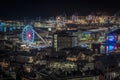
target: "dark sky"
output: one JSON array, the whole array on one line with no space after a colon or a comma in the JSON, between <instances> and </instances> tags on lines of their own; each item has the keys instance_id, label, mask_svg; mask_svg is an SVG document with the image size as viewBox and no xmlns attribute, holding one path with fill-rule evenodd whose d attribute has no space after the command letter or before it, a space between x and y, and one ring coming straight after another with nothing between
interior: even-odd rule
<instances>
[{"instance_id":1,"label":"dark sky","mask_svg":"<svg viewBox=\"0 0 120 80\"><path fill-rule=\"evenodd\" d=\"M43 18L46 18L50 16L54 16L65 13L68 15L71 15L76 12L80 15L86 15L93 11L106 11L111 13L118 12L116 11L120 10L119 1L115 0L86 0L4 0L0 0L0 19L23 19L25 17L34 18L40 16Z\"/></svg>"}]
</instances>

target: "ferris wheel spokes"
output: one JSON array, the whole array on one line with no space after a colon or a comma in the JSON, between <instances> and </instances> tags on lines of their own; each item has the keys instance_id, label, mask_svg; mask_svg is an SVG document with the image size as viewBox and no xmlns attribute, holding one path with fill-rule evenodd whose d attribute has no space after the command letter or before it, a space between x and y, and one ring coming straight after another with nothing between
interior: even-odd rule
<instances>
[{"instance_id":1,"label":"ferris wheel spokes","mask_svg":"<svg viewBox=\"0 0 120 80\"><path fill-rule=\"evenodd\" d=\"M34 43L35 35L36 34L45 45L46 46L50 46L50 45L47 40L43 39L33 28L31 25L28 25L24 27L22 33L22 42L25 43L26 43L26 45L30 46Z\"/></svg>"}]
</instances>

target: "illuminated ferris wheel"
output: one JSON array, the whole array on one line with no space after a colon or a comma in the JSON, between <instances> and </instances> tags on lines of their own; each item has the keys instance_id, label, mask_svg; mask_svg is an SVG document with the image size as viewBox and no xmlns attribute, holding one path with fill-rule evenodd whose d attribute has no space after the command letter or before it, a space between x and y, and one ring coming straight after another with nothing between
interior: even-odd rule
<instances>
[{"instance_id":1,"label":"illuminated ferris wheel","mask_svg":"<svg viewBox=\"0 0 120 80\"><path fill-rule=\"evenodd\" d=\"M22 42L29 44L33 43L34 41L35 34L34 33L33 27L30 25L28 25L24 27L22 31Z\"/></svg>"}]
</instances>

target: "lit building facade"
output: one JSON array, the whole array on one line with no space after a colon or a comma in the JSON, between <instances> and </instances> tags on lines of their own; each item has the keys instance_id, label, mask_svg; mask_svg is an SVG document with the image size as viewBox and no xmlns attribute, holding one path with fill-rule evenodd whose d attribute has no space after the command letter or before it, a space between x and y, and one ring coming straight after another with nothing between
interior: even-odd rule
<instances>
[{"instance_id":1,"label":"lit building facade","mask_svg":"<svg viewBox=\"0 0 120 80\"><path fill-rule=\"evenodd\" d=\"M53 46L55 50L55 51L59 51L61 49L66 48L70 48L76 46L77 46L77 37L72 35L71 35L65 31L59 31L61 32L57 32L53 34Z\"/></svg>"},{"instance_id":2,"label":"lit building facade","mask_svg":"<svg viewBox=\"0 0 120 80\"><path fill-rule=\"evenodd\" d=\"M8 20L4 21L0 21L0 32L8 32L9 31L10 32L16 30L22 29L24 26L24 22L22 21L15 21Z\"/></svg>"}]
</instances>

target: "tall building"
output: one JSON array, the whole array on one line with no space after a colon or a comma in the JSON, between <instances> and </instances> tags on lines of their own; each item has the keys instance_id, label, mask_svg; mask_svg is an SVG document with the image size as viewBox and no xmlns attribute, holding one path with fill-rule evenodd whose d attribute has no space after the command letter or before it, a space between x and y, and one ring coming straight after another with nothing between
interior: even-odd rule
<instances>
[{"instance_id":1,"label":"tall building","mask_svg":"<svg viewBox=\"0 0 120 80\"><path fill-rule=\"evenodd\" d=\"M63 48L70 48L76 46L77 46L77 36L75 36L66 31L56 31L53 35L53 46L56 52L57 51L58 51Z\"/></svg>"}]
</instances>

